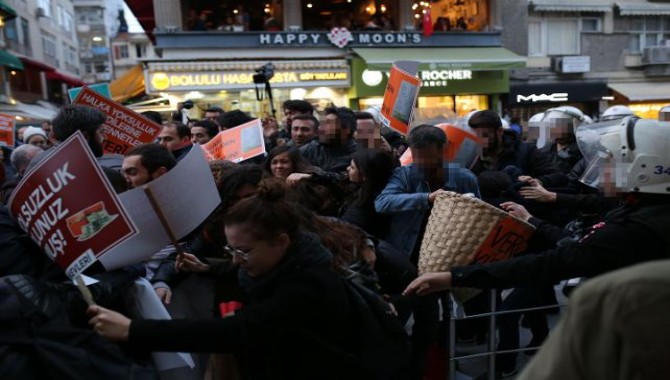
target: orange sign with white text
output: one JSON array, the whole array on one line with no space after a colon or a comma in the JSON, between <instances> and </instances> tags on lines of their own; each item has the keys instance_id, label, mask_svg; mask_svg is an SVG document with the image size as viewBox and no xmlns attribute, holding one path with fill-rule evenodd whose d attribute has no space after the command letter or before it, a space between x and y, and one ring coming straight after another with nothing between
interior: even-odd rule
<instances>
[{"instance_id":1,"label":"orange sign with white text","mask_svg":"<svg viewBox=\"0 0 670 380\"><path fill-rule=\"evenodd\" d=\"M481 245L475 255L474 261L481 264L509 259L516 254L522 252L526 249L528 240L534 232L533 228L512 218L503 218L490 232L486 239Z\"/></svg>"},{"instance_id":2,"label":"orange sign with white text","mask_svg":"<svg viewBox=\"0 0 670 380\"><path fill-rule=\"evenodd\" d=\"M227 160L235 162L239 162L264 154L266 151L261 120L256 119L249 122L233 128L220 132L211 140L202 146L209 161L216 160Z\"/></svg>"},{"instance_id":3,"label":"orange sign with white text","mask_svg":"<svg viewBox=\"0 0 670 380\"><path fill-rule=\"evenodd\" d=\"M15 143L14 138L14 130L15 120L13 116L5 114L0 114L0 146L5 146L13 148Z\"/></svg>"},{"instance_id":4,"label":"orange sign with white text","mask_svg":"<svg viewBox=\"0 0 670 380\"><path fill-rule=\"evenodd\" d=\"M416 75L418 68L418 62L404 61L398 61L393 64L385 93L380 115L380 120L382 124L392 129L407 137L420 87L422 82Z\"/></svg>"}]
</instances>

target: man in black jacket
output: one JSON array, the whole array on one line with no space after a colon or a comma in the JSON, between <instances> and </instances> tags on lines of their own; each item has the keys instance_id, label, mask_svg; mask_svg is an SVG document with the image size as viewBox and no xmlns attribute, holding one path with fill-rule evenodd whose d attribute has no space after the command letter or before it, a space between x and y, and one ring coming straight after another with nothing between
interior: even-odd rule
<instances>
[{"instance_id":1,"label":"man in black jacket","mask_svg":"<svg viewBox=\"0 0 670 380\"><path fill-rule=\"evenodd\" d=\"M344 107L330 107L326 109L326 116L325 121L319 127L317 132L318 140L312 141L299 149L303 155L311 164L321 168L326 172L341 173L345 172L350 163L352 155L357 148L353 136L356 129L356 120L355 115L352 110Z\"/></svg>"}]
</instances>

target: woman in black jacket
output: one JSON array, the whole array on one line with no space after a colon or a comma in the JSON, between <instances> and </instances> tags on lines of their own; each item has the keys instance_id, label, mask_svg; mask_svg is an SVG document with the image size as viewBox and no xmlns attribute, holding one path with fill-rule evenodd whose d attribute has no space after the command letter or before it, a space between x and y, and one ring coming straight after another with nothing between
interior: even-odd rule
<instances>
[{"instance_id":1,"label":"woman in black jacket","mask_svg":"<svg viewBox=\"0 0 670 380\"><path fill-rule=\"evenodd\" d=\"M131 320L118 313L96 306L89 307L90 323L99 334L116 342L128 342L132 347L149 351L225 352L240 354L244 359L242 366L243 377L255 379L335 379L370 378L360 368L336 353L353 351L354 332L349 303L343 282L331 268L331 253L324 248L317 236L299 231L300 220L290 205L283 200L283 187L277 184L266 184L260 188L256 196L242 200L229 210L225 218L226 250L233 255L233 262L239 266L239 282L248 297L243 308L222 319L202 320Z\"/></svg>"}]
</instances>

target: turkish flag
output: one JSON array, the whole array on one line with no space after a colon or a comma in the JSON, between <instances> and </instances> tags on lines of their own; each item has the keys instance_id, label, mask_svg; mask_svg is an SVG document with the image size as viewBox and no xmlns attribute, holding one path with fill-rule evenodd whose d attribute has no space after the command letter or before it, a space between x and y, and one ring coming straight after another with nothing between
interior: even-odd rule
<instances>
[{"instance_id":1,"label":"turkish flag","mask_svg":"<svg viewBox=\"0 0 670 380\"><path fill-rule=\"evenodd\" d=\"M430 9L426 9L426 11L423 15L422 24L423 22L423 34L425 37L429 37L432 35L433 31L433 26L431 14L431 10Z\"/></svg>"}]
</instances>

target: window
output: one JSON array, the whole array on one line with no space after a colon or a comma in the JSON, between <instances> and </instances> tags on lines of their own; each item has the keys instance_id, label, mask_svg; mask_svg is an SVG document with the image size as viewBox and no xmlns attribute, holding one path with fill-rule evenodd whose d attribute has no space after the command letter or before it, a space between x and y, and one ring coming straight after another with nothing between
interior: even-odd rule
<instances>
[{"instance_id":1,"label":"window","mask_svg":"<svg viewBox=\"0 0 670 380\"><path fill-rule=\"evenodd\" d=\"M56 48L56 42L54 37L50 35L44 34L42 36L43 51L44 55L48 56L49 57L55 58L57 57Z\"/></svg>"},{"instance_id":2,"label":"window","mask_svg":"<svg viewBox=\"0 0 670 380\"><path fill-rule=\"evenodd\" d=\"M62 6L61 5L57 5L56 10L56 21L59 26L64 26L64 10Z\"/></svg>"},{"instance_id":3,"label":"window","mask_svg":"<svg viewBox=\"0 0 670 380\"><path fill-rule=\"evenodd\" d=\"M528 48L530 56L565 55L580 54L580 18L552 18L554 19L529 20L528 29Z\"/></svg>"},{"instance_id":4,"label":"window","mask_svg":"<svg viewBox=\"0 0 670 380\"><path fill-rule=\"evenodd\" d=\"M601 32L601 20L600 18L590 17L585 17L581 19L581 31L584 32Z\"/></svg>"},{"instance_id":5,"label":"window","mask_svg":"<svg viewBox=\"0 0 670 380\"><path fill-rule=\"evenodd\" d=\"M118 46L114 46L114 53L115 59L119 60L120 59L124 59L129 58L129 52L128 45L116 45Z\"/></svg>"},{"instance_id":6,"label":"window","mask_svg":"<svg viewBox=\"0 0 670 380\"><path fill-rule=\"evenodd\" d=\"M631 24L628 47L630 52L640 52L646 47L661 45L661 41L670 39L670 18L664 17L645 16L636 18L631 21Z\"/></svg>"},{"instance_id":7,"label":"window","mask_svg":"<svg viewBox=\"0 0 670 380\"><path fill-rule=\"evenodd\" d=\"M51 4L51 0L38 0L37 5L38 3L38 7L42 9L45 17L52 17Z\"/></svg>"},{"instance_id":8,"label":"window","mask_svg":"<svg viewBox=\"0 0 670 380\"><path fill-rule=\"evenodd\" d=\"M21 36L20 43L26 47L28 48L31 46L29 29L29 25L28 20L22 17L21 18Z\"/></svg>"},{"instance_id":9,"label":"window","mask_svg":"<svg viewBox=\"0 0 670 380\"><path fill-rule=\"evenodd\" d=\"M93 64L89 62L90 63L85 63L84 68L85 66L85 73L88 74L92 74L93 72Z\"/></svg>"},{"instance_id":10,"label":"window","mask_svg":"<svg viewBox=\"0 0 670 380\"><path fill-rule=\"evenodd\" d=\"M17 22L17 18L6 21L4 29L5 37L6 40L10 42L10 47L12 42L17 43L19 42L19 38L17 26Z\"/></svg>"},{"instance_id":11,"label":"window","mask_svg":"<svg viewBox=\"0 0 670 380\"><path fill-rule=\"evenodd\" d=\"M135 48L136 56L137 58L141 58L146 56L146 45L144 44L135 44Z\"/></svg>"}]
</instances>

